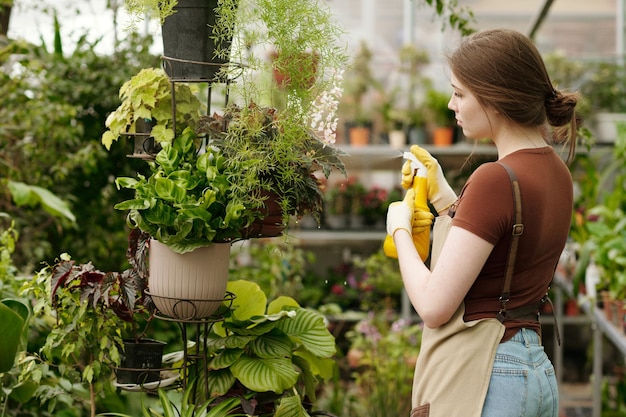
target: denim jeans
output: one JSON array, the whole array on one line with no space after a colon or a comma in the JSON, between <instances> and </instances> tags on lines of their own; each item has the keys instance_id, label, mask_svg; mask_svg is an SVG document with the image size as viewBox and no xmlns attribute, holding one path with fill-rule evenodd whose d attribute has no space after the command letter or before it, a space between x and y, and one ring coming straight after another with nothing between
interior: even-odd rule
<instances>
[{"instance_id":1,"label":"denim jeans","mask_svg":"<svg viewBox=\"0 0 626 417\"><path fill-rule=\"evenodd\" d=\"M558 417L558 391L554 367L547 356L536 332L526 329L521 329L512 339L499 345L496 355L492 374L485 402L481 417Z\"/></svg>"}]
</instances>

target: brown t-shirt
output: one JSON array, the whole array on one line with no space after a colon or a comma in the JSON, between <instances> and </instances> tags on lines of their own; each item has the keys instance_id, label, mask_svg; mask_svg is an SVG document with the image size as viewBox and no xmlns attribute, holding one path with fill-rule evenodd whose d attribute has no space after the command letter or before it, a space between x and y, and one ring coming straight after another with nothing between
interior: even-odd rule
<instances>
[{"instance_id":1,"label":"brown t-shirt","mask_svg":"<svg viewBox=\"0 0 626 417\"><path fill-rule=\"evenodd\" d=\"M570 173L566 165L551 147L535 149L524 149L508 155L500 161L512 168L519 180L522 208L522 220L524 231L519 240L516 263L511 285L511 296L507 306L509 310L538 302L545 294L552 279L555 267L565 245L569 230L573 203L573 187ZM485 163L474 171L464 186L452 224L467 230L495 245L493 250L465 298L465 321L495 316L500 307L499 298L502 291L506 260L514 221L513 194L510 179L505 169L497 163ZM505 321L506 329L502 342L508 340L522 327L531 328L541 332L538 322Z\"/></svg>"}]
</instances>

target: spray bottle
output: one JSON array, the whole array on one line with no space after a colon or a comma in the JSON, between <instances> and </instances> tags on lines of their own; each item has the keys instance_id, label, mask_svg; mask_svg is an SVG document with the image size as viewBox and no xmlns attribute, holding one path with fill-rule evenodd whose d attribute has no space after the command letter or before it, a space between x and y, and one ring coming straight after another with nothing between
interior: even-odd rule
<instances>
[{"instance_id":1,"label":"spray bottle","mask_svg":"<svg viewBox=\"0 0 626 417\"><path fill-rule=\"evenodd\" d=\"M404 152L404 158L410 160L413 173L413 181L411 186L415 192L415 198L414 202L416 210L430 211L427 202L427 168L410 152ZM430 240L430 229L428 228L424 231L412 236L413 242L416 249L422 260L425 261L429 254ZM383 244L383 251L388 257L397 258L397 251L392 236L387 235Z\"/></svg>"}]
</instances>

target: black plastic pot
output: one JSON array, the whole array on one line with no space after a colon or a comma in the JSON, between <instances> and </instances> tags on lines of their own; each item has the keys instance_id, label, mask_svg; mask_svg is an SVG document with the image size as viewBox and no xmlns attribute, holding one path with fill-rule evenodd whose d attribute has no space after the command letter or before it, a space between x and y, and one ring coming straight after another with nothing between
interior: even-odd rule
<instances>
[{"instance_id":1,"label":"black plastic pot","mask_svg":"<svg viewBox=\"0 0 626 417\"><path fill-rule=\"evenodd\" d=\"M150 134L153 127L157 122L154 120L141 118L136 121L134 139L133 155L128 155L129 157L145 159L152 159L160 150L160 146Z\"/></svg>"},{"instance_id":2,"label":"black plastic pot","mask_svg":"<svg viewBox=\"0 0 626 417\"><path fill-rule=\"evenodd\" d=\"M137 342L134 339L124 340L124 351L121 364L117 371L117 383L122 384L132 384L139 385L160 380L160 369L162 365L163 350L166 343L150 339L141 339Z\"/></svg>"},{"instance_id":3,"label":"black plastic pot","mask_svg":"<svg viewBox=\"0 0 626 417\"><path fill-rule=\"evenodd\" d=\"M215 10L218 5L218 0L178 0L178 5L174 8L176 12L166 18L162 27L162 32L164 51L164 69L169 77L174 80L218 81L218 71L228 60L215 58L216 45L212 37L212 33L216 18ZM219 46L221 50L229 50L231 41L226 44Z\"/></svg>"}]
</instances>

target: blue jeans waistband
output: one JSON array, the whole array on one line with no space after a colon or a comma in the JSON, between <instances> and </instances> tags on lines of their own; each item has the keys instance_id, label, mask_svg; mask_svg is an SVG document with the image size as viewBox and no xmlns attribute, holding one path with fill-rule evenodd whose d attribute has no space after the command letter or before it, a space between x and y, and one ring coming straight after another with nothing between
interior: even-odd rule
<instances>
[{"instance_id":1,"label":"blue jeans waistband","mask_svg":"<svg viewBox=\"0 0 626 417\"><path fill-rule=\"evenodd\" d=\"M536 331L530 329L522 328L508 341L522 343L526 345L541 345L541 340L539 336Z\"/></svg>"}]
</instances>

